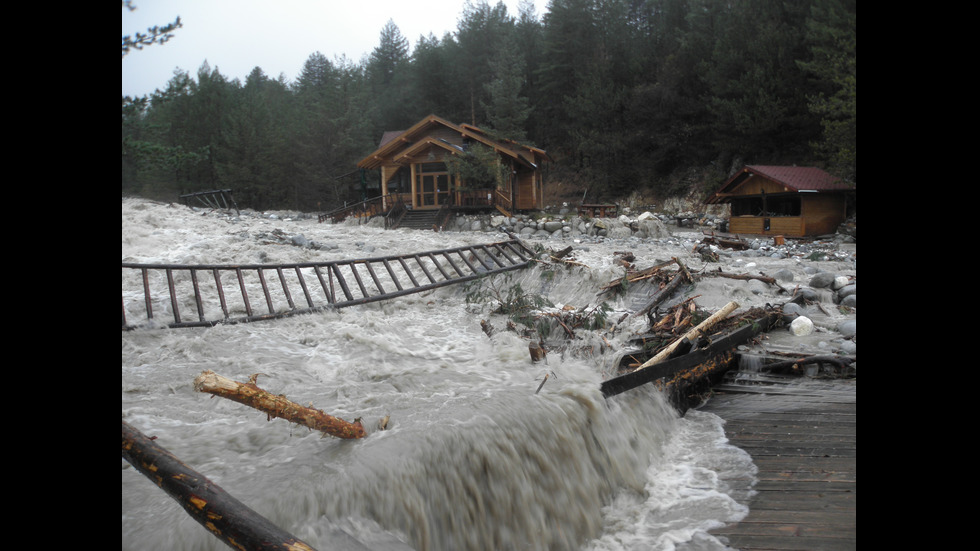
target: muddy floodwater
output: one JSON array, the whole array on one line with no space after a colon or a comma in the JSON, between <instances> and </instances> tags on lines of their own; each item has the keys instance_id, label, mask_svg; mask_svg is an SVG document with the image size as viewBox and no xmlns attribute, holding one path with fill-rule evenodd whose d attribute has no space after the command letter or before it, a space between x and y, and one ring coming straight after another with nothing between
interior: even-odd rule
<instances>
[{"instance_id":1,"label":"muddy floodwater","mask_svg":"<svg viewBox=\"0 0 980 551\"><path fill-rule=\"evenodd\" d=\"M417 550L725 550L707 531L746 516L746 495L734 495L730 488L753 479L756 470L748 454L728 444L719 417L692 409L682 418L651 388L640 388L606 400L599 391L601 381L610 376L624 341L644 324L582 336L582 346L592 352L549 353L546 363L530 361L527 340L514 331L483 332L481 320L503 329L507 320L487 301L472 301L477 285L514 286L547 297L554 305L581 308L606 300L613 314L628 312L633 297L598 297L598 288L624 274L614 255L625 243L542 243L556 250L575 244L575 269L552 270L538 265L473 284L455 285L385 301L268 321L201 328L144 328L122 332L122 419L289 534L322 551L334 548L341 531L365 542L392 537ZM312 262L382 256L507 240L498 233L388 230L366 225L317 223L316 219L243 212L242 216L127 198L122 201L122 262L197 264ZM122 550L179 551L227 549L169 496L122 459ZM361 440L344 440L323 435L227 400L194 391L193 380L206 369L242 382L257 373L259 387L346 420L361 419L369 434ZM698 265L681 239L674 245L657 242L631 244L640 268L679 255ZM705 307L717 309L735 291L723 288L705 297ZM301 234L320 248L292 246L278 237ZM141 289L124 289L122 302L142 300ZM389 417L388 430L378 429L379 420ZM752 295L747 302L779 299Z\"/></svg>"}]
</instances>

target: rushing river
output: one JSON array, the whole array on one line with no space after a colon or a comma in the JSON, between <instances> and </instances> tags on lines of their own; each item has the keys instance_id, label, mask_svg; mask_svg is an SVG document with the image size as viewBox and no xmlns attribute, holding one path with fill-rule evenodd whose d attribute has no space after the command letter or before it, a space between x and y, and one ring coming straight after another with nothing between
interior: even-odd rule
<instances>
[{"instance_id":1,"label":"rushing river","mask_svg":"<svg viewBox=\"0 0 980 551\"><path fill-rule=\"evenodd\" d=\"M188 329L141 329L122 332L122 419L277 526L321 551L331 550L341 530L365 542L395 537L417 550L726 550L708 531L746 516L745 496L731 495L734 481L752 480L755 468L747 454L727 444L719 417L692 409L682 418L654 390L643 387L606 400L598 390L629 330L584 338L589 351L550 352L546 362L531 363L526 338L505 329L506 317L492 313L492 303L468 300L474 285L461 284L386 301L271 321ZM133 199L122 200L123 262L210 263L283 263L371 257L506 240L497 233L394 230L243 213L241 217ZM126 550L214 550L226 548L172 499L122 459L122 548ZM334 438L193 389L193 380L205 369L242 382L258 372L258 386L349 421L359 417L370 434L359 441ZM545 273L541 266L496 276L491 284L546 295L555 305L594 306L599 286L621 275L612 258L616 245L592 244L579 250L580 268ZM321 248L290 246L274 236L302 234ZM651 248L641 254L664 259L678 253ZM488 337L480 320L490 321L498 330ZM386 431L376 425L386 415L391 420ZM613 302L613 311L627 307Z\"/></svg>"}]
</instances>

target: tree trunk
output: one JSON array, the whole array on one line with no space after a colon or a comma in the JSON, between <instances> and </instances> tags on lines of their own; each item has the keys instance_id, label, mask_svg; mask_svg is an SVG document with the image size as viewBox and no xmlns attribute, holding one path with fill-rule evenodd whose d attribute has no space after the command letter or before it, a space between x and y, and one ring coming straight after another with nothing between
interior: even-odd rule
<instances>
[{"instance_id":1,"label":"tree trunk","mask_svg":"<svg viewBox=\"0 0 980 551\"><path fill-rule=\"evenodd\" d=\"M258 375L252 375L248 383L239 383L208 370L203 372L194 381L195 390L208 393L235 401L267 413L269 419L277 417L341 438L352 439L365 437L366 433L359 419L351 423L329 415L314 408L301 406L280 395L274 395L256 386L255 381Z\"/></svg>"},{"instance_id":2,"label":"tree trunk","mask_svg":"<svg viewBox=\"0 0 980 551\"><path fill-rule=\"evenodd\" d=\"M122 425L122 457L179 503L188 514L215 536L234 549L276 550L291 551L313 551L312 547L279 528L200 474L190 468L152 440L124 421Z\"/></svg>"},{"instance_id":3,"label":"tree trunk","mask_svg":"<svg viewBox=\"0 0 980 551\"><path fill-rule=\"evenodd\" d=\"M739 306L737 302L732 301L681 337L675 341L639 367L635 371L640 370L669 358L674 349L678 347L683 340L686 339L693 343L697 341L704 333L708 329L731 314Z\"/></svg>"}]
</instances>

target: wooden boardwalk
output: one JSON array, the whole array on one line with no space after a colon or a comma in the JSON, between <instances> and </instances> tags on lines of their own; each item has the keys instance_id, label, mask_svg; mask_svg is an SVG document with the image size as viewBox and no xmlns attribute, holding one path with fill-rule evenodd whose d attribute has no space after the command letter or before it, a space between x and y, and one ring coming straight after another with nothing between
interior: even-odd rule
<instances>
[{"instance_id":1,"label":"wooden boardwalk","mask_svg":"<svg viewBox=\"0 0 980 551\"><path fill-rule=\"evenodd\" d=\"M746 500L751 511L741 522L711 531L730 546L740 550L779 550L840 551L856 549L856 379L827 381L797 379L781 384L736 385L728 383L713 387L715 394L699 410L712 412L726 421L725 430L730 443L748 452L759 469L753 495ZM735 494L748 492L749 488L733 488Z\"/></svg>"}]
</instances>

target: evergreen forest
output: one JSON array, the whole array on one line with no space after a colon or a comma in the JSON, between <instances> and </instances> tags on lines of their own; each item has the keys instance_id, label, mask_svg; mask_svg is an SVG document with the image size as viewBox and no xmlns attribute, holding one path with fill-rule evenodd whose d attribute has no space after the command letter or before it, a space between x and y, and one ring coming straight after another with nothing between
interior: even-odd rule
<instances>
[{"instance_id":1,"label":"evergreen forest","mask_svg":"<svg viewBox=\"0 0 980 551\"><path fill-rule=\"evenodd\" d=\"M363 198L365 188L376 190L379 174L360 174L355 164L376 149L384 131L405 130L431 113L454 123L471 123L497 135L545 149L551 157L545 183L548 200L620 202L631 195L660 198L714 191L740 164L791 164L820 167L856 185L856 0L552 0L542 15L526 0L515 15L502 3L472 0L465 4L455 32L419 37L413 50L392 19L380 30L378 45L361 62L313 51L294 80L272 78L256 66L243 81L227 78L204 63L193 73L177 70L171 80L148 97L122 97L122 192L172 202L182 193L231 188L241 208L323 211Z\"/></svg>"}]
</instances>

